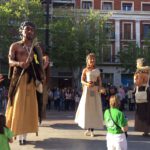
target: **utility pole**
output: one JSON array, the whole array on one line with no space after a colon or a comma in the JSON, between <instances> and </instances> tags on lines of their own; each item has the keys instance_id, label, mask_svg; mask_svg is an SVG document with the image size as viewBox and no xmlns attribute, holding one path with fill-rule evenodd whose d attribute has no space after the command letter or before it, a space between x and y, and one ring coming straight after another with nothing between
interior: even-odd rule
<instances>
[{"instance_id":1,"label":"utility pole","mask_svg":"<svg viewBox=\"0 0 150 150\"><path fill-rule=\"evenodd\" d=\"M52 0L41 0L41 3L44 5L45 9L45 39L46 53L49 54L50 52L49 39L50 39L49 30L49 21L51 17L51 12L49 11L51 7L52 3Z\"/></svg>"}]
</instances>

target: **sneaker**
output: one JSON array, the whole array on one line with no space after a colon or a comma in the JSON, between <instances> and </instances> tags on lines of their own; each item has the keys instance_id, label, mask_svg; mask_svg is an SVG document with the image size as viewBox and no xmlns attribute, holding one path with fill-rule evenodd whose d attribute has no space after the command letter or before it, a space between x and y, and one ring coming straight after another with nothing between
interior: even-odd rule
<instances>
[{"instance_id":1,"label":"sneaker","mask_svg":"<svg viewBox=\"0 0 150 150\"><path fill-rule=\"evenodd\" d=\"M84 133L85 136L90 136L90 131L88 130L87 129Z\"/></svg>"},{"instance_id":2,"label":"sneaker","mask_svg":"<svg viewBox=\"0 0 150 150\"><path fill-rule=\"evenodd\" d=\"M94 132L92 130L90 136L93 137L94 137Z\"/></svg>"},{"instance_id":3,"label":"sneaker","mask_svg":"<svg viewBox=\"0 0 150 150\"><path fill-rule=\"evenodd\" d=\"M23 145L22 140L19 140L19 145Z\"/></svg>"},{"instance_id":4,"label":"sneaker","mask_svg":"<svg viewBox=\"0 0 150 150\"><path fill-rule=\"evenodd\" d=\"M23 140L23 145L26 145L26 140Z\"/></svg>"},{"instance_id":5,"label":"sneaker","mask_svg":"<svg viewBox=\"0 0 150 150\"><path fill-rule=\"evenodd\" d=\"M149 134L144 132L143 135L145 137L149 137L150 135Z\"/></svg>"}]
</instances>

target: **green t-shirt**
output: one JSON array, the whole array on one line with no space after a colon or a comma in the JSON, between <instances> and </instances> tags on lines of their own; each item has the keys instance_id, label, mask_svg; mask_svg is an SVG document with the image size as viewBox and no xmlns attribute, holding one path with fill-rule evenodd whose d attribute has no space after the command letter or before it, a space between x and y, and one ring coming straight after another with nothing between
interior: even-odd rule
<instances>
[{"instance_id":1,"label":"green t-shirt","mask_svg":"<svg viewBox=\"0 0 150 150\"><path fill-rule=\"evenodd\" d=\"M126 120L124 115L121 111L116 108L112 108L110 109L111 113L113 119L119 127L118 127L114 124L112 120L108 109L105 111L104 115L104 119L107 129L108 133L117 134L123 133L123 132L120 127L125 127L127 124L127 120Z\"/></svg>"},{"instance_id":2,"label":"green t-shirt","mask_svg":"<svg viewBox=\"0 0 150 150\"><path fill-rule=\"evenodd\" d=\"M0 150L10 150L9 142L9 138L10 140L13 136L13 135L12 131L8 128L4 128L4 134L0 134Z\"/></svg>"}]
</instances>

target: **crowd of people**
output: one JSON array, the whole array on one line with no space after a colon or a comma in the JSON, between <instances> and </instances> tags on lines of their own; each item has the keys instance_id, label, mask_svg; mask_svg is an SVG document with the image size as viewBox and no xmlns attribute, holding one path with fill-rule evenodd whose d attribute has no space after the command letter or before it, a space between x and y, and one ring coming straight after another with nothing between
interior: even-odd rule
<instances>
[{"instance_id":1,"label":"crowd of people","mask_svg":"<svg viewBox=\"0 0 150 150\"><path fill-rule=\"evenodd\" d=\"M3 87L0 87L0 112L5 112L8 98L8 90L5 86L1 86Z\"/></svg>"},{"instance_id":2,"label":"crowd of people","mask_svg":"<svg viewBox=\"0 0 150 150\"><path fill-rule=\"evenodd\" d=\"M79 103L82 93L82 89L78 90L75 89L70 87L63 88L55 87L57 88L49 89L48 92L48 97L47 110L51 110L52 109L60 111L65 110L65 111L69 110L72 111L76 110L77 107ZM130 87L125 87L121 86L117 87L113 85L108 85L110 86L103 87L99 92L99 94L101 94L102 103L102 107L103 111L107 108L109 107L109 99L111 95L117 94L119 97L121 104L121 106L120 106L122 110L130 111L134 111L136 106L135 102L135 98L134 89Z\"/></svg>"},{"instance_id":3,"label":"crowd of people","mask_svg":"<svg viewBox=\"0 0 150 150\"><path fill-rule=\"evenodd\" d=\"M58 88L49 89L48 92L48 98L47 109L49 110L54 109L60 111L64 110L65 111L75 111L78 104L80 100L81 95L81 91L77 91L73 88L67 88L69 87L64 88L60 88L56 87Z\"/></svg>"},{"instance_id":4,"label":"crowd of people","mask_svg":"<svg viewBox=\"0 0 150 150\"><path fill-rule=\"evenodd\" d=\"M68 111L76 111L78 105L80 101L82 93L82 89L78 90L75 89L70 87L62 88L57 87L51 89L49 88L47 92L48 98L46 109L49 111L49 110ZM112 85L110 86L111 85L104 87L98 92L101 94L102 103L102 107L103 111L107 108L109 107L109 99L111 95L117 94L120 98L120 99L122 106L121 106L123 110L130 111L135 111L136 104L135 102L135 98L134 89L121 86L119 87L118 88ZM4 86L0 88L0 111L5 111L6 109L7 102L8 96L8 89Z\"/></svg>"}]
</instances>

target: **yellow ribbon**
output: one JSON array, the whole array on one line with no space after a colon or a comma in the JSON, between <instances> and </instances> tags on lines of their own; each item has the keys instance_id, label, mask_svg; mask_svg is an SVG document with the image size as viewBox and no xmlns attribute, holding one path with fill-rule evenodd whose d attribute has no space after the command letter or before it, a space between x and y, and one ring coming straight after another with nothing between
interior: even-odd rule
<instances>
[{"instance_id":1,"label":"yellow ribbon","mask_svg":"<svg viewBox=\"0 0 150 150\"><path fill-rule=\"evenodd\" d=\"M37 58L37 54L34 54L34 59L36 64L39 64L39 62Z\"/></svg>"}]
</instances>

